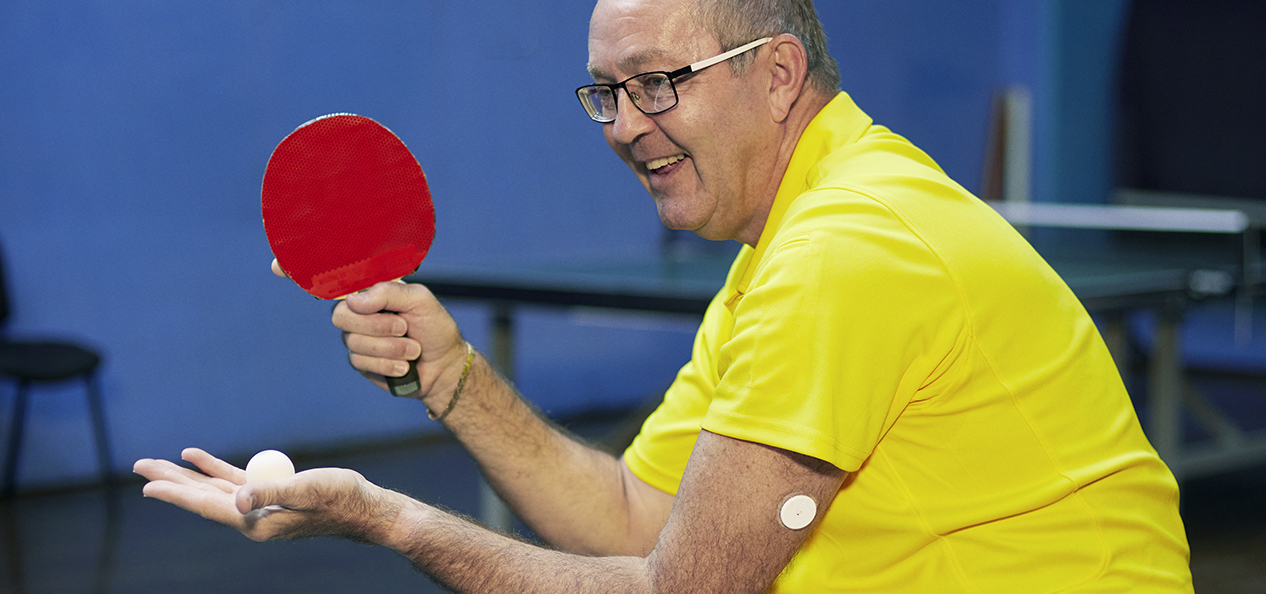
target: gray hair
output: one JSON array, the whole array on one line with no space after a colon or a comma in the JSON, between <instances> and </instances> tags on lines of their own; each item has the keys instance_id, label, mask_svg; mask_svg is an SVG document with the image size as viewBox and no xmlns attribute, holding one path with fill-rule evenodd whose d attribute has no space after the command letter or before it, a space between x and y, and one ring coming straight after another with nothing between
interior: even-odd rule
<instances>
[{"instance_id":1,"label":"gray hair","mask_svg":"<svg viewBox=\"0 0 1266 594\"><path fill-rule=\"evenodd\" d=\"M798 38L804 46L807 54L808 83L816 90L829 96L839 91L839 71L837 63L827 50L827 41L823 27L816 14L812 0L696 0L692 8L695 22L715 35L724 50L729 50L760 38L788 33ZM755 56L753 51L730 60L730 67L735 74L741 74L752 62Z\"/></svg>"}]
</instances>

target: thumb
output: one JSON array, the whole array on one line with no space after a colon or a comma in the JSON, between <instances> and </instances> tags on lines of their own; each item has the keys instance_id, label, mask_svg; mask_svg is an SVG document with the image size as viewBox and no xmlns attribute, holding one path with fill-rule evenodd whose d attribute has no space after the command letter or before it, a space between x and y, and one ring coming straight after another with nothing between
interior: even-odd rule
<instances>
[{"instance_id":1,"label":"thumb","mask_svg":"<svg viewBox=\"0 0 1266 594\"><path fill-rule=\"evenodd\" d=\"M289 276L280 266L278 261L275 257L271 264L271 269L273 273L277 276L282 277L289 278Z\"/></svg>"},{"instance_id":2,"label":"thumb","mask_svg":"<svg viewBox=\"0 0 1266 594\"><path fill-rule=\"evenodd\" d=\"M245 484L236 493L235 504L238 511L243 514L260 509L269 505L282 505L285 490L279 480L264 480Z\"/></svg>"}]
</instances>

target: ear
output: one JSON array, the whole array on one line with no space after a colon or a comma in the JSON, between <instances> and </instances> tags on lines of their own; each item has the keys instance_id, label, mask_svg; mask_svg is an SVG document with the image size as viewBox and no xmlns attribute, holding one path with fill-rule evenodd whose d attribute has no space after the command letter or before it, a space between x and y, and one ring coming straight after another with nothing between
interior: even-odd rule
<instances>
[{"instance_id":1,"label":"ear","mask_svg":"<svg viewBox=\"0 0 1266 594\"><path fill-rule=\"evenodd\" d=\"M807 53L799 39L790 34L779 34L768 44L771 48L768 61L768 66L772 75L769 91L769 105L773 119L780 123L786 119L796 101L800 96L806 82L807 74Z\"/></svg>"}]
</instances>

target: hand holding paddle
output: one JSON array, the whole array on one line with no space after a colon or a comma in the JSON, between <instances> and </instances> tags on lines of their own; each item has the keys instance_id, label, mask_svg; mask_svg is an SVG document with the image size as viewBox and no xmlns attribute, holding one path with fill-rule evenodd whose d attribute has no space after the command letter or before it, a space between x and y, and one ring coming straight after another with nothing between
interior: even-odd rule
<instances>
[{"instance_id":1,"label":"hand holding paddle","mask_svg":"<svg viewBox=\"0 0 1266 594\"><path fill-rule=\"evenodd\" d=\"M410 151L393 133L370 118L348 114L332 114L305 123L285 138L274 150L265 172L261 199L264 227L278 267L304 290L321 299L340 299L384 281L397 280L413 272L423 260L434 238L434 211L425 175ZM392 395L405 396L418 392L420 386L415 366L403 377L386 377Z\"/></svg>"}]
</instances>

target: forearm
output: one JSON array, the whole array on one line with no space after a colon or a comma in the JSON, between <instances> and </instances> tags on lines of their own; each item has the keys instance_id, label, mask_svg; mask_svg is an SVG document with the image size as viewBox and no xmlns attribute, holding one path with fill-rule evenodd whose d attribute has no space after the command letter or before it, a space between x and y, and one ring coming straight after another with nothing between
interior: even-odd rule
<instances>
[{"instance_id":1,"label":"forearm","mask_svg":"<svg viewBox=\"0 0 1266 594\"><path fill-rule=\"evenodd\" d=\"M617 459L570 438L541 419L480 356L473 357L464 385L461 381L469 350L452 319L425 286L400 283L382 283L349 297L334 309L331 321L342 331L352 366L384 388L384 376L400 376L407 361L413 361L419 377L419 397L444 423L473 455L493 486L540 536L556 546L589 554L644 553L651 549L671 505L671 496L635 480L632 484L641 492L631 501L654 501L656 507L648 522L625 494L630 475ZM462 385L461 397L454 401L454 392Z\"/></svg>"},{"instance_id":2,"label":"forearm","mask_svg":"<svg viewBox=\"0 0 1266 594\"><path fill-rule=\"evenodd\" d=\"M560 549L587 554L626 554L645 555L653 545L660 526L642 517L637 507L630 504L620 462L613 456L580 442L541 418L482 357L476 356L460 399L444 422L480 465L492 486L540 537ZM442 388L438 395L428 396L426 403L433 410L444 410L452 393Z\"/></svg>"},{"instance_id":3,"label":"forearm","mask_svg":"<svg viewBox=\"0 0 1266 594\"><path fill-rule=\"evenodd\" d=\"M383 535L381 543L407 557L419 568L456 590L469 593L492 592L574 593L581 592L621 593L626 592L650 592L646 561L637 557L585 557L542 548L490 531L465 520L416 501L399 496L402 500L401 510L391 532Z\"/></svg>"},{"instance_id":4,"label":"forearm","mask_svg":"<svg viewBox=\"0 0 1266 594\"><path fill-rule=\"evenodd\" d=\"M847 474L823 461L760 444L731 439L704 431L700 436L683 479L671 517L654 549L645 556L584 557L540 548L492 532L394 492L394 500L375 505L389 511L389 530L374 540L401 553L436 578L464 592L675 592L756 593L766 591L820 522ZM780 519L779 510L789 494L803 495L819 503L808 526L793 528Z\"/></svg>"}]
</instances>

